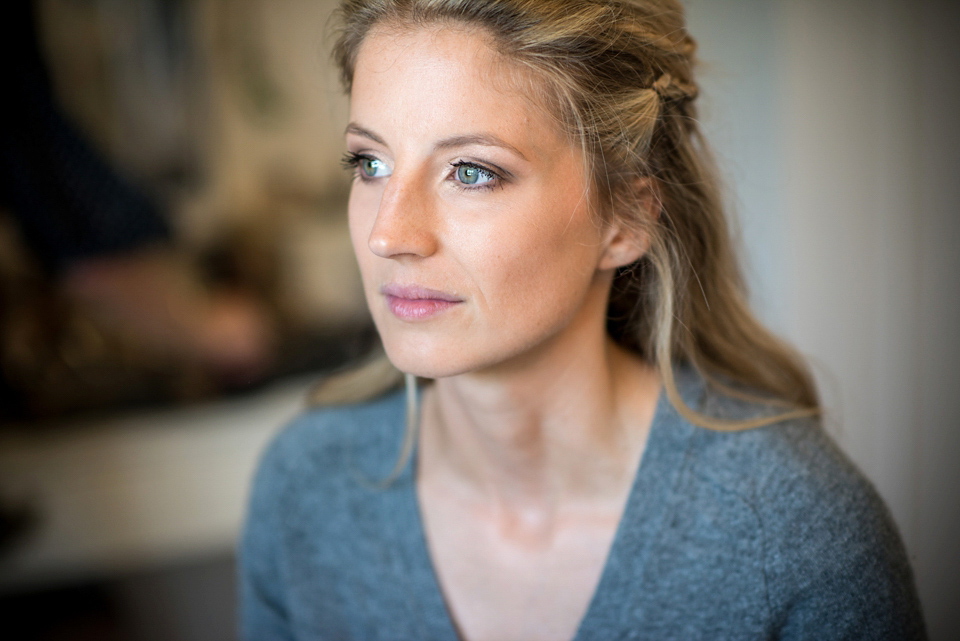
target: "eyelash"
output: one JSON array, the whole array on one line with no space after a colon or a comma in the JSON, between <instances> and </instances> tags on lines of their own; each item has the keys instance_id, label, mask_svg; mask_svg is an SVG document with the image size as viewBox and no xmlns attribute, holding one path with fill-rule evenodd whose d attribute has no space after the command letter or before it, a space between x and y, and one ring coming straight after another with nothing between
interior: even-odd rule
<instances>
[{"instance_id":1,"label":"eyelash","mask_svg":"<svg viewBox=\"0 0 960 641\"><path fill-rule=\"evenodd\" d=\"M354 152L345 152L341 159L341 165L344 169L353 173L355 179L366 180L371 180L371 178L364 175L359 169L360 163L365 160L376 160L374 157L366 154L361 154Z\"/></svg>"},{"instance_id":2,"label":"eyelash","mask_svg":"<svg viewBox=\"0 0 960 641\"><path fill-rule=\"evenodd\" d=\"M502 173L491 168L477 163L460 160L450 164L454 176L460 167L475 168L493 176L493 180L488 183L473 186L469 186L457 180L453 181L458 189L465 191L471 191L488 190L497 187L502 188L504 179ZM379 160L373 156L354 152L346 152L341 159L341 164L343 168L354 173L354 178L366 181L375 180L363 174L359 169L361 161L368 160Z\"/></svg>"},{"instance_id":3,"label":"eyelash","mask_svg":"<svg viewBox=\"0 0 960 641\"><path fill-rule=\"evenodd\" d=\"M471 191L488 190L497 187L502 188L504 179L501 172L496 171L486 166L471 162L461 160L450 164L453 169L454 177L460 167L474 168L491 175L494 178L490 182L479 185L469 186L457 180L454 180L458 189L465 191Z\"/></svg>"}]
</instances>

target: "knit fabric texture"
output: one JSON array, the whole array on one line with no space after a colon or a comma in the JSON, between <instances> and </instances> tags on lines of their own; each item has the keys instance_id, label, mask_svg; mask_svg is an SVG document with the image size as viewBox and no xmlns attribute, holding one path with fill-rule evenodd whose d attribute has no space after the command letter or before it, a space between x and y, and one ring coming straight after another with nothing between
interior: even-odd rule
<instances>
[{"instance_id":1,"label":"knit fabric texture","mask_svg":"<svg viewBox=\"0 0 960 641\"><path fill-rule=\"evenodd\" d=\"M640 466L597 589L574 641L773 639L923 639L926 635L910 567L892 519L876 492L826 435L816 420L795 420L739 432L723 433L692 426L661 396ZM239 555L241 636L249 641L300 640L457 640L457 636L431 563L414 485L415 457L397 480L385 488L377 484L394 466L403 435L404 399L398 392L368 404L308 411L281 432L264 453L255 481ZM714 416L752 418L772 409L708 393L699 378L688 373L680 383L684 399Z\"/></svg>"}]
</instances>

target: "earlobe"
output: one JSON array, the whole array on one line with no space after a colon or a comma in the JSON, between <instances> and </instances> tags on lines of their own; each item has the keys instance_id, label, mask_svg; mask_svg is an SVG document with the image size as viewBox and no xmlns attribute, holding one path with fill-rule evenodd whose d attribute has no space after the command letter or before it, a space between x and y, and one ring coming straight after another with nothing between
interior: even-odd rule
<instances>
[{"instance_id":1,"label":"earlobe","mask_svg":"<svg viewBox=\"0 0 960 641\"><path fill-rule=\"evenodd\" d=\"M636 180L631 187L634 192L630 201L634 202L635 213L631 215L621 216L608 227L605 242L605 249L599 265L599 269L613 269L625 266L638 260L650 249L650 232L659 218L661 208L653 177L643 177Z\"/></svg>"},{"instance_id":2,"label":"earlobe","mask_svg":"<svg viewBox=\"0 0 960 641\"><path fill-rule=\"evenodd\" d=\"M607 243L599 265L599 269L615 269L633 263L645 254L649 247L649 237L647 233L639 230L631 231L626 231L622 229L611 230L612 236Z\"/></svg>"}]
</instances>

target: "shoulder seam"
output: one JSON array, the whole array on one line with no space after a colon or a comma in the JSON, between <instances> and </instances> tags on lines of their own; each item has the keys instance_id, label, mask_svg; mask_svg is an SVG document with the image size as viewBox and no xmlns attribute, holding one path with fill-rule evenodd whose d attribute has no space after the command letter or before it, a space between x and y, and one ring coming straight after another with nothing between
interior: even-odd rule
<instances>
[{"instance_id":1,"label":"shoulder seam","mask_svg":"<svg viewBox=\"0 0 960 641\"><path fill-rule=\"evenodd\" d=\"M756 502L742 492L730 487L723 483L704 474L695 466L691 466L693 474L702 481L709 484L734 497L747 507L757 523L760 554L760 564L763 581L764 600L766 605L766 620L772 620L774 611L772 604L770 592L770 582L768 566L769 553L768 548L768 538L766 532L765 524L760 511L757 507Z\"/></svg>"}]
</instances>

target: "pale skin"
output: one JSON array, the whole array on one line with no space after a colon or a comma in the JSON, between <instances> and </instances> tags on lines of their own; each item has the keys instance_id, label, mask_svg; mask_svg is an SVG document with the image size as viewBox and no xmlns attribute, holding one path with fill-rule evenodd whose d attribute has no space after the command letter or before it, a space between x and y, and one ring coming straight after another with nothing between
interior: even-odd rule
<instances>
[{"instance_id":1,"label":"pale skin","mask_svg":"<svg viewBox=\"0 0 960 641\"><path fill-rule=\"evenodd\" d=\"M351 233L371 310L390 359L403 371L436 380L424 391L416 483L430 554L447 606L461 637L467 641L572 640L594 594L646 442L660 390L658 372L613 344L605 332L605 312L613 271L641 257L647 240L597 216L578 149L558 130L550 116L530 103L484 33L447 26L373 30L362 43L356 65L346 143L358 167L349 207ZM394 286L404 298L430 298L420 290L439 292L445 300L422 317L397 312Z\"/></svg>"}]
</instances>

